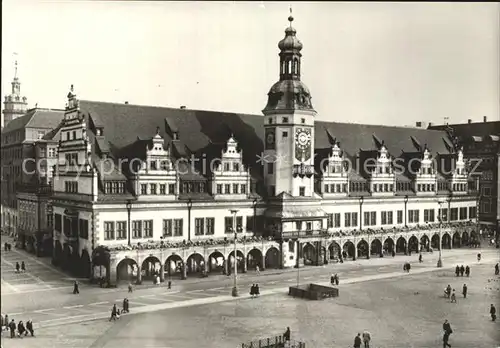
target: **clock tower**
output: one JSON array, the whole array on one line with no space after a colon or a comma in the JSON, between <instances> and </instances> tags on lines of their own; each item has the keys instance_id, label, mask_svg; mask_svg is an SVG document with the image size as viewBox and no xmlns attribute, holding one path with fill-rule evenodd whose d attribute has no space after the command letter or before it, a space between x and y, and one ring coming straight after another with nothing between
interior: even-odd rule
<instances>
[{"instance_id":1,"label":"clock tower","mask_svg":"<svg viewBox=\"0 0 500 348\"><path fill-rule=\"evenodd\" d=\"M301 51L303 46L296 36L296 30L292 27L293 17L288 18L290 25L285 31L285 38L279 42L280 71L279 80L271 88L268 94L268 102L263 111L264 116L265 142L263 161L264 165L264 179L270 197L284 193L294 197L314 197L314 118L316 113L311 103L311 95L309 90L301 80Z\"/></svg>"}]
</instances>

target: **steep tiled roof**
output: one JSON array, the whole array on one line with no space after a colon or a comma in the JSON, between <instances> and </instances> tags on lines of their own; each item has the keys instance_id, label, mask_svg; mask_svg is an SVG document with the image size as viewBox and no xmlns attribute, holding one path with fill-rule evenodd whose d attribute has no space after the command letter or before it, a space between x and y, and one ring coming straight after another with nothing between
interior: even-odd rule
<instances>
[{"instance_id":1,"label":"steep tiled roof","mask_svg":"<svg viewBox=\"0 0 500 348\"><path fill-rule=\"evenodd\" d=\"M171 132L166 130L168 125L175 126L179 133L179 141L173 141L173 153L178 152L185 155L190 153L201 154L213 149L213 144L225 143L232 132L243 150L243 161L248 166L255 167L257 157L263 150L264 129L262 116L255 115L146 106L88 101L82 100L80 104L81 112L89 114L94 123L104 127L104 135L111 148L130 151L134 148L133 142L138 142L137 146L143 146L137 139L150 139L156 132L157 127L160 127L160 134L167 143L171 143ZM398 158L404 152L417 152L416 143L422 145L426 144L432 154L449 153L446 143L447 134L443 131L398 127L317 121L315 125L315 146L316 150L329 148L333 138L340 143L340 147L348 157L354 157L360 149L367 151L376 150L380 147L379 142L384 142L390 154Z\"/></svg>"},{"instance_id":2,"label":"steep tiled roof","mask_svg":"<svg viewBox=\"0 0 500 348\"><path fill-rule=\"evenodd\" d=\"M464 137L477 136L499 135L500 133L500 121L494 121L490 122L481 122L460 124L442 125L434 126L430 126L429 129L437 130L441 130L445 131L449 127L453 128L456 136Z\"/></svg>"},{"instance_id":3,"label":"steep tiled roof","mask_svg":"<svg viewBox=\"0 0 500 348\"><path fill-rule=\"evenodd\" d=\"M31 109L24 115L11 121L6 125L2 131L4 134L12 131L17 130L24 128L39 128L52 129L58 126L62 120L64 116L64 110L41 109Z\"/></svg>"}]
</instances>

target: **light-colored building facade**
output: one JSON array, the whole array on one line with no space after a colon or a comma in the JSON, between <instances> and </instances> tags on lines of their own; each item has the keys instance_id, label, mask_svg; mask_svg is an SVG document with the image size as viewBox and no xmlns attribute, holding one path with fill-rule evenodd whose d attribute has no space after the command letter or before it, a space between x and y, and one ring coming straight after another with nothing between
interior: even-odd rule
<instances>
[{"instance_id":1,"label":"light-colored building facade","mask_svg":"<svg viewBox=\"0 0 500 348\"><path fill-rule=\"evenodd\" d=\"M54 262L83 276L98 277L105 275L111 283L132 276L139 280L153 272L159 272L161 278L177 273L182 277L202 271L229 272L234 262L233 237L237 237L237 264L243 272L248 268L291 267L302 264L320 265L333 260L413 252L434 248L460 246L477 237L472 222L476 217L477 182L469 180L461 149L454 149L446 132L440 131L317 121L309 90L301 80L301 44L290 19L290 23L280 44L280 80L271 87L262 116L108 103L79 100L72 86L63 122L55 135L59 141L57 162L54 174L52 202L54 226Z\"/></svg>"}]
</instances>

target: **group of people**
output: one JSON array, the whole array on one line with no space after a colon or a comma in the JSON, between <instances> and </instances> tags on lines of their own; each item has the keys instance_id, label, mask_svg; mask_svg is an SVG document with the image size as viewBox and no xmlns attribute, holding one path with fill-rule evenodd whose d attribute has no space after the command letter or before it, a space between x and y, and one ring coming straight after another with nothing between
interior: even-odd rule
<instances>
[{"instance_id":1,"label":"group of people","mask_svg":"<svg viewBox=\"0 0 500 348\"><path fill-rule=\"evenodd\" d=\"M9 323L9 318L7 314L4 316L2 316L1 323L2 333L5 329L10 331L10 337L13 338L17 337L21 338L28 335L28 332L34 338L34 330L33 323L31 319L27 321L25 326L22 320L16 324L13 318Z\"/></svg>"},{"instance_id":2,"label":"group of people","mask_svg":"<svg viewBox=\"0 0 500 348\"><path fill-rule=\"evenodd\" d=\"M362 333L358 333L354 340L354 344L353 347L356 348L361 348L362 343L364 346L364 348L369 348L370 343L371 339L371 335L368 331L364 331L362 335L360 334Z\"/></svg>"},{"instance_id":3,"label":"group of people","mask_svg":"<svg viewBox=\"0 0 500 348\"><path fill-rule=\"evenodd\" d=\"M467 277L471 276L470 275L470 267L467 265L464 269L464 266L463 265L459 266L457 265L455 269L455 273L457 277L459 276L463 276L464 274L464 272Z\"/></svg>"},{"instance_id":4,"label":"group of people","mask_svg":"<svg viewBox=\"0 0 500 348\"><path fill-rule=\"evenodd\" d=\"M450 302L455 303L457 303L456 295L455 293L455 289L452 289L450 284L447 284L449 285L445 288L444 293L446 298L450 299ZM463 284L462 291L462 293L464 300L467 296L468 288L466 284Z\"/></svg>"},{"instance_id":5,"label":"group of people","mask_svg":"<svg viewBox=\"0 0 500 348\"><path fill-rule=\"evenodd\" d=\"M338 274L333 274L335 275L332 275L330 279L331 285L337 285L338 287L339 283L339 279Z\"/></svg>"},{"instance_id":6,"label":"group of people","mask_svg":"<svg viewBox=\"0 0 500 348\"><path fill-rule=\"evenodd\" d=\"M5 242L4 245L4 251L11 251L12 247L13 246L9 243Z\"/></svg>"},{"instance_id":7,"label":"group of people","mask_svg":"<svg viewBox=\"0 0 500 348\"><path fill-rule=\"evenodd\" d=\"M122 314L129 313L129 302L128 298L125 298L123 301L122 308L121 312L120 309L114 304L111 311L111 315L109 321L114 320L120 319L120 315Z\"/></svg>"},{"instance_id":8,"label":"group of people","mask_svg":"<svg viewBox=\"0 0 500 348\"><path fill-rule=\"evenodd\" d=\"M258 284L253 284L250 289L250 295L253 297L251 298L255 297L258 297L260 294L260 289Z\"/></svg>"},{"instance_id":9,"label":"group of people","mask_svg":"<svg viewBox=\"0 0 500 348\"><path fill-rule=\"evenodd\" d=\"M499 264L498 262L495 266L495 275L499 275Z\"/></svg>"},{"instance_id":10,"label":"group of people","mask_svg":"<svg viewBox=\"0 0 500 348\"><path fill-rule=\"evenodd\" d=\"M22 261L20 265L19 262L16 262L16 267L15 265L16 271L16 273L25 272L26 270L26 266L24 261Z\"/></svg>"}]
</instances>

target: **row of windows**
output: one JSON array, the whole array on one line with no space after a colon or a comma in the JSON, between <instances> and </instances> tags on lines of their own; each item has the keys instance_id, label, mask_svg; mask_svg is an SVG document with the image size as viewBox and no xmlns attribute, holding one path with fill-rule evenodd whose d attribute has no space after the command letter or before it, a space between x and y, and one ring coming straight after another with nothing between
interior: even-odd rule
<instances>
[{"instance_id":1,"label":"row of windows","mask_svg":"<svg viewBox=\"0 0 500 348\"><path fill-rule=\"evenodd\" d=\"M88 220L82 219L72 218L65 216L63 221L63 215L55 213L53 221L54 230L58 232L63 232L67 237L71 236L75 237L77 236L82 239L88 239L89 235L89 224ZM48 221L48 225L51 226L52 224L52 217Z\"/></svg>"},{"instance_id":2,"label":"row of windows","mask_svg":"<svg viewBox=\"0 0 500 348\"><path fill-rule=\"evenodd\" d=\"M215 218L196 218L195 221L195 234L196 236L207 235L213 235L214 233Z\"/></svg>"},{"instance_id":3,"label":"row of windows","mask_svg":"<svg viewBox=\"0 0 500 348\"><path fill-rule=\"evenodd\" d=\"M373 192L393 192L393 189L394 185L392 184L373 184Z\"/></svg>"},{"instance_id":4,"label":"row of windows","mask_svg":"<svg viewBox=\"0 0 500 348\"><path fill-rule=\"evenodd\" d=\"M152 238L153 236L153 220L136 220L132 221L132 238L136 239L145 238Z\"/></svg>"},{"instance_id":5,"label":"row of windows","mask_svg":"<svg viewBox=\"0 0 500 348\"><path fill-rule=\"evenodd\" d=\"M78 153L67 153L69 154L65 154L66 164L71 165L78 165Z\"/></svg>"},{"instance_id":6,"label":"row of windows","mask_svg":"<svg viewBox=\"0 0 500 348\"><path fill-rule=\"evenodd\" d=\"M104 239L107 240L122 240L127 238L127 222L125 221L119 221L115 222L104 222Z\"/></svg>"},{"instance_id":7,"label":"row of windows","mask_svg":"<svg viewBox=\"0 0 500 348\"><path fill-rule=\"evenodd\" d=\"M239 172L241 167L240 163L238 162L223 162L223 170L227 172L232 171Z\"/></svg>"},{"instance_id":8,"label":"row of windows","mask_svg":"<svg viewBox=\"0 0 500 348\"><path fill-rule=\"evenodd\" d=\"M287 123L289 122L289 118L287 117L282 117L281 121L283 121L280 123ZM273 124L273 118L271 117L269 117L268 122L268 124ZM301 124L305 124L305 118L301 118Z\"/></svg>"},{"instance_id":9,"label":"row of windows","mask_svg":"<svg viewBox=\"0 0 500 348\"><path fill-rule=\"evenodd\" d=\"M467 207L460 208L452 208L451 211L450 221L467 220ZM341 213L327 214L327 228L341 228ZM363 217L364 226L373 226L377 225L377 212L364 212ZM357 217L357 213L353 212L354 213L345 213L344 227L354 227L358 226ZM393 211L381 211L381 225L393 225ZM420 211L418 210L408 210L408 223L420 223ZM424 209L424 222L435 222L435 209ZM403 210L398 210L396 213L397 220L396 224L403 224ZM476 217L476 207L469 207L469 218L472 219ZM448 214L447 209L442 208L442 221L448 221Z\"/></svg>"},{"instance_id":10,"label":"row of windows","mask_svg":"<svg viewBox=\"0 0 500 348\"><path fill-rule=\"evenodd\" d=\"M467 189L467 184L453 184L453 191L466 191Z\"/></svg>"},{"instance_id":11,"label":"row of windows","mask_svg":"<svg viewBox=\"0 0 500 348\"><path fill-rule=\"evenodd\" d=\"M420 192L434 192L435 190L435 184L418 184L417 187L417 191Z\"/></svg>"},{"instance_id":12,"label":"row of windows","mask_svg":"<svg viewBox=\"0 0 500 348\"><path fill-rule=\"evenodd\" d=\"M217 184L216 188L217 192L217 194L223 194L221 193L228 194L245 194L247 193L246 184L224 184L224 186L222 184ZM224 191L223 192L223 187L224 187Z\"/></svg>"},{"instance_id":13,"label":"row of windows","mask_svg":"<svg viewBox=\"0 0 500 348\"><path fill-rule=\"evenodd\" d=\"M66 133L66 141L73 140L77 139L76 135L76 131L72 131L72 132L69 131L64 133Z\"/></svg>"},{"instance_id":14,"label":"row of windows","mask_svg":"<svg viewBox=\"0 0 500 348\"><path fill-rule=\"evenodd\" d=\"M125 191L125 182L105 182L105 193L108 194L123 194Z\"/></svg>"},{"instance_id":15,"label":"row of windows","mask_svg":"<svg viewBox=\"0 0 500 348\"><path fill-rule=\"evenodd\" d=\"M163 195L167 194L167 184L161 184L151 183L153 184L149 184L149 192L148 189L148 184L141 184L141 195L148 195L146 194L154 195L158 194ZM168 184L168 194L175 194L175 184Z\"/></svg>"},{"instance_id":16,"label":"row of windows","mask_svg":"<svg viewBox=\"0 0 500 348\"><path fill-rule=\"evenodd\" d=\"M296 229L297 231L301 231L303 228L303 221L297 221L296 224ZM306 222L305 225L306 226L305 230L308 231L312 231L313 226L312 222Z\"/></svg>"},{"instance_id":17,"label":"row of windows","mask_svg":"<svg viewBox=\"0 0 500 348\"><path fill-rule=\"evenodd\" d=\"M205 182L183 182L180 188L180 193L186 194L189 193L202 193L206 192L206 186Z\"/></svg>"},{"instance_id":18,"label":"row of windows","mask_svg":"<svg viewBox=\"0 0 500 348\"><path fill-rule=\"evenodd\" d=\"M74 181L66 181L65 184L65 192L68 193L78 193L78 182Z\"/></svg>"},{"instance_id":19,"label":"row of windows","mask_svg":"<svg viewBox=\"0 0 500 348\"><path fill-rule=\"evenodd\" d=\"M49 147L48 150L48 157L53 158L55 158L57 155L57 149L54 147ZM40 158L44 158L47 157L47 148L43 147L40 147L39 150L39 156Z\"/></svg>"},{"instance_id":20,"label":"row of windows","mask_svg":"<svg viewBox=\"0 0 500 348\"><path fill-rule=\"evenodd\" d=\"M2 157L2 158L7 159L22 159L23 157L22 148L10 148L8 149L4 149L1 151Z\"/></svg>"},{"instance_id":21,"label":"row of windows","mask_svg":"<svg viewBox=\"0 0 500 348\"><path fill-rule=\"evenodd\" d=\"M327 193L346 193L347 191L347 184L325 184L324 187L324 192Z\"/></svg>"},{"instance_id":22,"label":"row of windows","mask_svg":"<svg viewBox=\"0 0 500 348\"><path fill-rule=\"evenodd\" d=\"M161 160L150 160L149 163L149 169L152 170L160 170L167 171L172 169L172 164L170 160L168 159L163 159Z\"/></svg>"}]
</instances>

